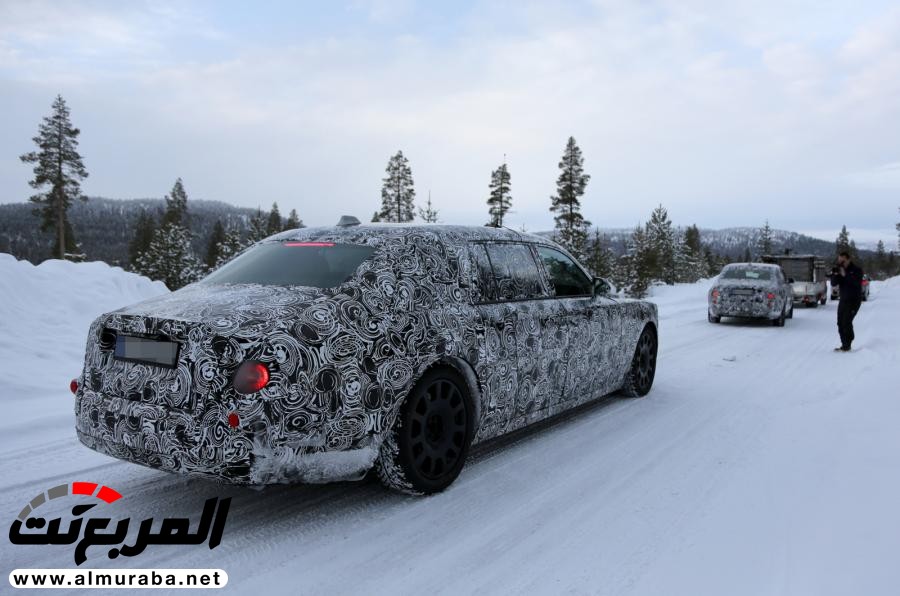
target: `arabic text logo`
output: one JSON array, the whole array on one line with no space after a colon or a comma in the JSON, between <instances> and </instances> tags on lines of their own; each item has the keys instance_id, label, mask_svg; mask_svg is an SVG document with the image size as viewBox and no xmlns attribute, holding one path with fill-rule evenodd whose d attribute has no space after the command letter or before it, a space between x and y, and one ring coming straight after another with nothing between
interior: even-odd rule
<instances>
[{"instance_id":1,"label":"arabic text logo","mask_svg":"<svg viewBox=\"0 0 900 596\"><path fill-rule=\"evenodd\" d=\"M87 548L93 545L109 545L108 558L114 559L120 556L132 557L142 553L148 545L161 544L201 544L208 541L209 548L213 549L220 544L231 499L210 498L206 500L200 520L194 532L190 530L191 522L189 518L164 518L155 531L153 517L142 520L132 543L126 543L131 518L119 519L113 530L108 531L112 518L81 518L84 514L94 508L97 503L75 505L71 510L72 519L66 531L61 531L62 518L47 519L34 516L35 510L49 501L69 496L91 496L109 505L123 497L120 493L110 487L88 482L74 482L56 486L34 497L21 511L10 527L9 536L12 544L33 545L64 545L77 543L74 555L75 564L80 565L87 560Z\"/></svg>"}]
</instances>

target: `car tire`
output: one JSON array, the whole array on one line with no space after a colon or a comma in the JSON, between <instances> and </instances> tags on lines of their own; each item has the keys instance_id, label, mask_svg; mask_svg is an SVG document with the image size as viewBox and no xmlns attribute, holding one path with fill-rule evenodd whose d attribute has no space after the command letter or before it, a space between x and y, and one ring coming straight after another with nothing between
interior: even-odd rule
<instances>
[{"instance_id":1,"label":"car tire","mask_svg":"<svg viewBox=\"0 0 900 596\"><path fill-rule=\"evenodd\" d=\"M650 325L644 327L637 344L630 368L625 378L625 382L621 391L626 397L642 397L648 394L652 386L655 374L658 346L657 335Z\"/></svg>"},{"instance_id":2,"label":"car tire","mask_svg":"<svg viewBox=\"0 0 900 596\"><path fill-rule=\"evenodd\" d=\"M783 308L780 316L772 321L773 326L779 327L783 327L785 326L785 322L786 316Z\"/></svg>"},{"instance_id":3,"label":"car tire","mask_svg":"<svg viewBox=\"0 0 900 596\"><path fill-rule=\"evenodd\" d=\"M711 323L716 323L716 324L721 322L721 317L719 316L713 316L708 310L708 321Z\"/></svg>"},{"instance_id":4,"label":"car tire","mask_svg":"<svg viewBox=\"0 0 900 596\"><path fill-rule=\"evenodd\" d=\"M442 367L430 370L422 377L401 405L393 427L387 434L375 463L375 471L381 483L388 488L408 494L419 495L436 493L444 490L457 478L464 465L474 435L475 409L464 380L454 369Z\"/></svg>"}]
</instances>

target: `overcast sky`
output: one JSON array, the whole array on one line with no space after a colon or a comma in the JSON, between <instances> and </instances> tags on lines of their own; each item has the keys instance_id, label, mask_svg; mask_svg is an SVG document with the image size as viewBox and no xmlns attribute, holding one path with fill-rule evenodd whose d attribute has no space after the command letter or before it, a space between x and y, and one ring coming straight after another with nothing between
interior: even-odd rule
<instances>
[{"instance_id":1,"label":"overcast sky","mask_svg":"<svg viewBox=\"0 0 900 596\"><path fill-rule=\"evenodd\" d=\"M843 223L859 241L880 237L895 246L900 194L900 6L895 2L764 1L429 2L379 0L345 2L49 2L0 0L0 203L28 198L30 169L19 161L57 92L65 96L81 134L81 151L91 177L83 184L86 194L119 198L162 197L180 175L190 196L267 209L276 200L284 213L294 207L308 224L332 224L345 212L368 220L379 205L381 180L389 156L401 148L410 160L419 204L430 194L443 222L484 224L490 172L506 159L512 176L513 226L542 231L553 227L549 204L566 138L572 134L581 146L591 180L582 203L586 218L603 227L634 226L661 202L676 224L715 227L770 224L833 238Z\"/></svg>"}]
</instances>

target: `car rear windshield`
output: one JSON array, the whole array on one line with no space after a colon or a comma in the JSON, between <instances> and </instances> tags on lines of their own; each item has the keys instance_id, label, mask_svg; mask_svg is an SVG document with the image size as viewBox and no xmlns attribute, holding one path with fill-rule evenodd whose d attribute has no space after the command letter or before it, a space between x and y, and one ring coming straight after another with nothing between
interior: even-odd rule
<instances>
[{"instance_id":1,"label":"car rear windshield","mask_svg":"<svg viewBox=\"0 0 900 596\"><path fill-rule=\"evenodd\" d=\"M741 268L733 267L723 270L721 277L723 279L730 279L763 280L772 280L772 270L765 268Z\"/></svg>"},{"instance_id":2,"label":"car rear windshield","mask_svg":"<svg viewBox=\"0 0 900 596\"><path fill-rule=\"evenodd\" d=\"M286 286L301 286L321 288L333 288L352 277L359 266L373 254L375 248L369 246L320 242L287 241L264 243L251 248L206 277L203 283L247 283Z\"/></svg>"}]
</instances>

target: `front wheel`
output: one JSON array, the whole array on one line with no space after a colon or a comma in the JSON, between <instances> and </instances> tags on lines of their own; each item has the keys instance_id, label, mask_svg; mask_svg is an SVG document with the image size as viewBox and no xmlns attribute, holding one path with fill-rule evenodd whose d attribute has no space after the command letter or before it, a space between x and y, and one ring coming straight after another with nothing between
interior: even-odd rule
<instances>
[{"instance_id":1,"label":"front wheel","mask_svg":"<svg viewBox=\"0 0 900 596\"><path fill-rule=\"evenodd\" d=\"M623 394L629 397L643 397L651 390L655 374L658 344L656 334L650 326L646 326L641 334L632 360L631 367L627 373L622 391Z\"/></svg>"},{"instance_id":2,"label":"front wheel","mask_svg":"<svg viewBox=\"0 0 900 596\"><path fill-rule=\"evenodd\" d=\"M429 494L443 491L457 478L464 464L474 433L474 409L464 381L455 370L442 368L427 372L404 401L393 427L386 437L375 465L377 476L386 487L410 494Z\"/></svg>"}]
</instances>

